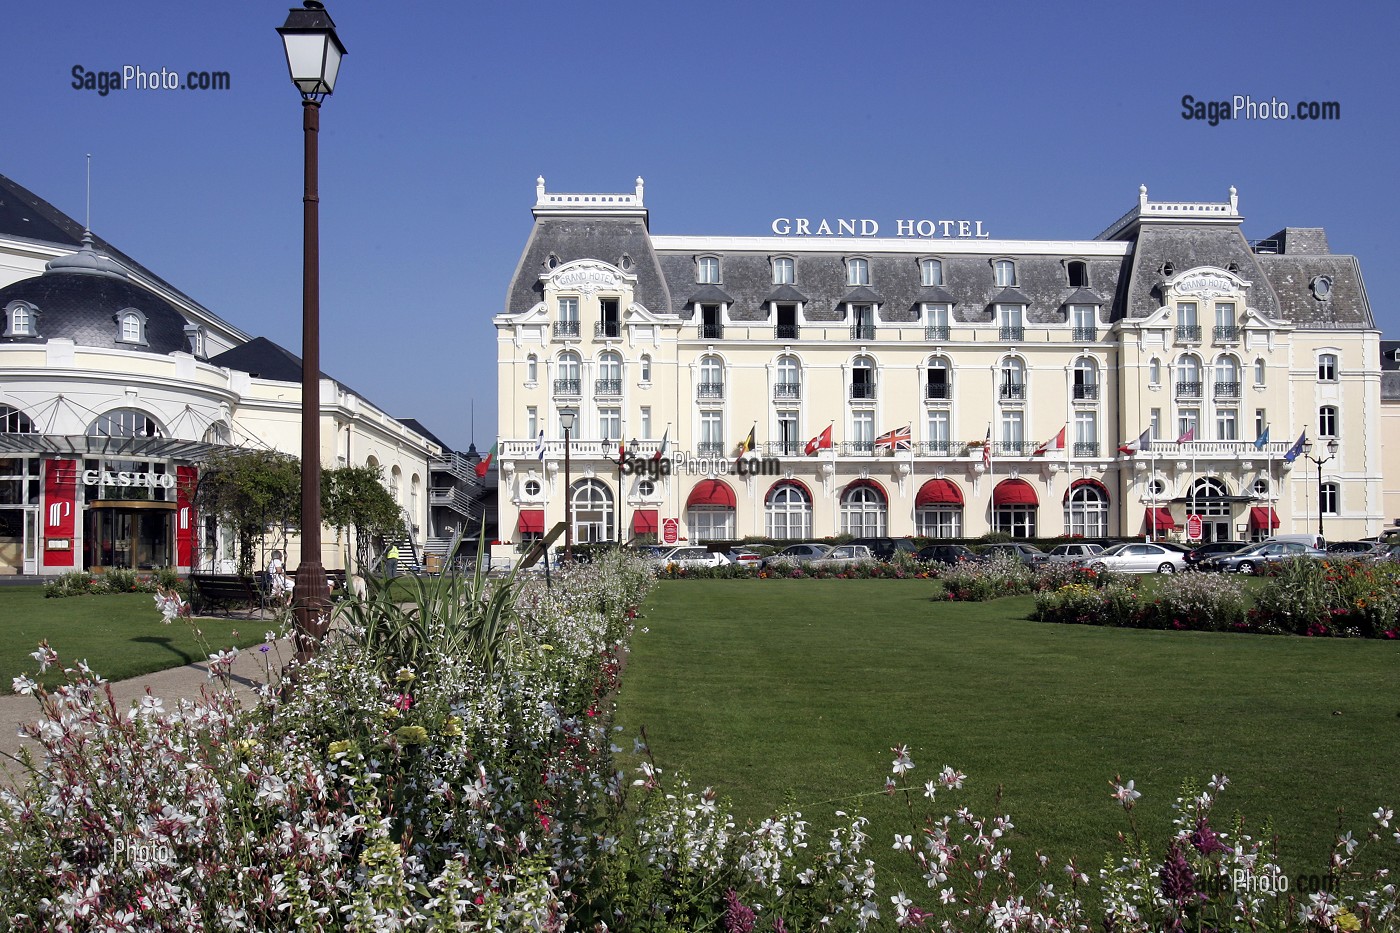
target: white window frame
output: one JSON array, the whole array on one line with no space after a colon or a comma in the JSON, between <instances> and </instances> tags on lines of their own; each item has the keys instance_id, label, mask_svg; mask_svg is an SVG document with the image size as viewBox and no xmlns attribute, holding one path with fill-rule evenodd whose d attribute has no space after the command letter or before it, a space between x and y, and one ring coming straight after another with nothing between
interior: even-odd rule
<instances>
[{"instance_id":1,"label":"white window frame","mask_svg":"<svg viewBox=\"0 0 1400 933\"><path fill-rule=\"evenodd\" d=\"M795 285L795 259L786 255L772 258L772 285Z\"/></svg>"},{"instance_id":2,"label":"white window frame","mask_svg":"<svg viewBox=\"0 0 1400 933\"><path fill-rule=\"evenodd\" d=\"M882 537L886 534L888 506L884 496L870 485L863 485L848 490L841 496L840 509L841 533L859 537Z\"/></svg>"},{"instance_id":3,"label":"white window frame","mask_svg":"<svg viewBox=\"0 0 1400 933\"><path fill-rule=\"evenodd\" d=\"M1018 280L1015 260L1008 259L998 259L993 262L995 284L999 287L1017 287Z\"/></svg>"},{"instance_id":4,"label":"white window frame","mask_svg":"<svg viewBox=\"0 0 1400 933\"><path fill-rule=\"evenodd\" d=\"M1338 436L1340 417L1340 411L1338 406L1330 405L1324 405L1318 409L1318 434L1320 438L1334 438Z\"/></svg>"},{"instance_id":5,"label":"white window frame","mask_svg":"<svg viewBox=\"0 0 1400 933\"><path fill-rule=\"evenodd\" d=\"M780 540L804 540L812 536L812 504L810 496L799 486L793 483L779 483L773 487L765 497L765 523L768 537Z\"/></svg>"},{"instance_id":6,"label":"white window frame","mask_svg":"<svg viewBox=\"0 0 1400 933\"><path fill-rule=\"evenodd\" d=\"M851 257L846 260L847 280L847 287L870 286L869 259L862 257Z\"/></svg>"},{"instance_id":7,"label":"white window frame","mask_svg":"<svg viewBox=\"0 0 1400 933\"><path fill-rule=\"evenodd\" d=\"M721 266L720 259L715 256L701 256L696 258L696 284L711 284L718 285L722 283Z\"/></svg>"},{"instance_id":8,"label":"white window frame","mask_svg":"<svg viewBox=\"0 0 1400 933\"><path fill-rule=\"evenodd\" d=\"M941 287L945 285L943 261L938 258L924 258L920 263L921 285L925 287Z\"/></svg>"},{"instance_id":9,"label":"white window frame","mask_svg":"<svg viewBox=\"0 0 1400 933\"><path fill-rule=\"evenodd\" d=\"M1323 353L1318 356L1318 382L1338 382L1338 355L1331 353Z\"/></svg>"}]
</instances>

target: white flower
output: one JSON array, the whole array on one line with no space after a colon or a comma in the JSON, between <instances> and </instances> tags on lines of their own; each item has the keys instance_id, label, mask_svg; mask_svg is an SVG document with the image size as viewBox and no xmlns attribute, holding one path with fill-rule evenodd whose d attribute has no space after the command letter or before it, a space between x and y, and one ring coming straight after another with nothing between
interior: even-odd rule
<instances>
[{"instance_id":1,"label":"white flower","mask_svg":"<svg viewBox=\"0 0 1400 933\"><path fill-rule=\"evenodd\" d=\"M966 775L953 769L951 766L945 766L940 774L939 779L943 786L950 789L961 789L966 778Z\"/></svg>"},{"instance_id":2,"label":"white flower","mask_svg":"<svg viewBox=\"0 0 1400 933\"><path fill-rule=\"evenodd\" d=\"M894 837L894 843L892 848L897 851L912 851L913 848L911 835L901 835L896 833Z\"/></svg>"},{"instance_id":3,"label":"white flower","mask_svg":"<svg viewBox=\"0 0 1400 933\"><path fill-rule=\"evenodd\" d=\"M33 694L38 685L36 682L27 676L18 676L13 678L12 687L14 693L28 696Z\"/></svg>"},{"instance_id":4,"label":"white flower","mask_svg":"<svg viewBox=\"0 0 1400 933\"><path fill-rule=\"evenodd\" d=\"M1121 802L1126 807L1132 806L1132 803L1141 797L1141 793L1136 791L1133 780L1129 780L1125 786L1114 782L1113 786L1114 790L1110 797Z\"/></svg>"},{"instance_id":5,"label":"white flower","mask_svg":"<svg viewBox=\"0 0 1400 933\"><path fill-rule=\"evenodd\" d=\"M1385 828L1389 828L1390 822L1394 815L1390 808L1382 807L1372 814L1372 817L1378 821L1379 825Z\"/></svg>"},{"instance_id":6,"label":"white flower","mask_svg":"<svg viewBox=\"0 0 1400 933\"><path fill-rule=\"evenodd\" d=\"M1358 844L1353 838L1353 834L1349 831L1338 838L1337 843L1338 847L1345 847L1348 856L1353 854Z\"/></svg>"},{"instance_id":7,"label":"white flower","mask_svg":"<svg viewBox=\"0 0 1400 933\"><path fill-rule=\"evenodd\" d=\"M908 753L908 749L906 745L901 745L890 749L897 756L892 765L892 772L896 775L902 775L909 771L914 769L915 765L910 758Z\"/></svg>"},{"instance_id":8,"label":"white flower","mask_svg":"<svg viewBox=\"0 0 1400 933\"><path fill-rule=\"evenodd\" d=\"M924 796L931 800L935 799L937 789L937 785L933 780L929 780L924 785Z\"/></svg>"}]
</instances>

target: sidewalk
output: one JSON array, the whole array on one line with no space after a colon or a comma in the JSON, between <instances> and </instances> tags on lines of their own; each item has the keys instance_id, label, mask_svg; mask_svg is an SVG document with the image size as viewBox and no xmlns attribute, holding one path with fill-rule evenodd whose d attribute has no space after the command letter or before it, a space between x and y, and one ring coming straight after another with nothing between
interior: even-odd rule
<instances>
[{"instance_id":1,"label":"sidewalk","mask_svg":"<svg viewBox=\"0 0 1400 933\"><path fill-rule=\"evenodd\" d=\"M152 694L165 700L168 709L181 699L197 700L205 687L222 687L208 677L208 664L206 660L111 683L111 687L119 709L124 710L146 693L147 686ZM23 768L8 756L17 756L21 748L28 747L37 758L42 750L37 743L18 734L20 724L39 719L39 705L35 697L13 694L8 683L0 686L6 693L0 697L0 783L11 787L22 776ZM276 668L290 660L295 652L289 639L273 643L273 649L265 656L256 647L242 650L232 668L232 689L246 706L256 699L252 689L266 681L265 658Z\"/></svg>"}]
</instances>

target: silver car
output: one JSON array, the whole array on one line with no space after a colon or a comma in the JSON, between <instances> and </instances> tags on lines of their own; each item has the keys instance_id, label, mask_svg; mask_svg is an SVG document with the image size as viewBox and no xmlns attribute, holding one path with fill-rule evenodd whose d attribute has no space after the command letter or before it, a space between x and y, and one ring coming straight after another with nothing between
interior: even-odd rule
<instances>
[{"instance_id":1,"label":"silver car","mask_svg":"<svg viewBox=\"0 0 1400 933\"><path fill-rule=\"evenodd\" d=\"M839 569L854 564L865 562L874 562L875 558L871 549L864 545L847 544L831 546L823 555L808 562L807 566L814 569Z\"/></svg>"},{"instance_id":2,"label":"silver car","mask_svg":"<svg viewBox=\"0 0 1400 933\"><path fill-rule=\"evenodd\" d=\"M776 563L804 563L822 556L830 549L831 545L818 542L811 542L788 545L781 550L762 559L760 566L767 567Z\"/></svg>"},{"instance_id":3,"label":"silver car","mask_svg":"<svg viewBox=\"0 0 1400 933\"><path fill-rule=\"evenodd\" d=\"M1126 573L1174 573L1183 569L1184 555L1182 551L1159 544L1142 542L1144 543L1125 543L1112 546L1085 562L1092 568L1098 570L1109 570Z\"/></svg>"},{"instance_id":4,"label":"silver car","mask_svg":"<svg viewBox=\"0 0 1400 933\"><path fill-rule=\"evenodd\" d=\"M1094 557L1104 552L1105 548L1101 545L1088 543L1069 543L1055 546L1048 553L1048 561L1054 563L1085 564L1090 563Z\"/></svg>"},{"instance_id":5,"label":"silver car","mask_svg":"<svg viewBox=\"0 0 1400 933\"><path fill-rule=\"evenodd\" d=\"M1231 571L1246 574L1253 573L1265 564L1301 557L1324 558L1328 556L1326 551L1310 547L1300 542L1284 541L1266 541L1229 554L1219 555L1202 562L1203 569L1226 572Z\"/></svg>"}]
</instances>

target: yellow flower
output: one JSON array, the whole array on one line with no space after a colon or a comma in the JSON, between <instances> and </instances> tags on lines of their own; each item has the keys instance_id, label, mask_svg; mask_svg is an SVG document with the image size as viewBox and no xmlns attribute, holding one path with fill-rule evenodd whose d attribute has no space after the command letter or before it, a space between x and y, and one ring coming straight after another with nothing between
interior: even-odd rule
<instances>
[{"instance_id":1,"label":"yellow flower","mask_svg":"<svg viewBox=\"0 0 1400 933\"><path fill-rule=\"evenodd\" d=\"M236 746L237 750L242 753L251 753L259 744L257 740L253 738L246 738L237 741Z\"/></svg>"},{"instance_id":2,"label":"yellow flower","mask_svg":"<svg viewBox=\"0 0 1400 933\"><path fill-rule=\"evenodd\" d=\"M1342 907L1339 911L1336 918L1337 929L1349 933L1354 933L1361 930L1362 926L1360 920L1346 907Z\"/></svg>"},{"instance_id":3,"label":"yellow flower","mask_svg":"<svg viewBox=\"0 0 1400 933\"><path fill-rule=\"evenodd\" d=\"M330 743L328 747L328 754L333 757L338 755L350 753L354 743L348 740L338 740Z\"/></svg>"},{"instance_id":4,"label":"yellow flower","mask_svg":"<svg viewBox=\"0 0 1400 933\"><path fill-rule=\"evenodd\" d=\"M543 643L540 646L541 650L547 652L551 652L555 650L553 644Z\"/></svg>"},{"instance_id":5,"label":"yellow flower","mask_svg":"<svg viewBox=\"0 0 1400 933\"><path fill-rule=\"evenodd\" d=\"M410 669L405 667L398 670L396 676L397 683L409 683L416 679L416 674Z\"/></svg>"},{"instance_id":6,"label":"yellow flower","mask_svg":"<svg viewBox=\"0 0 1400 933\"><path fill-rule=\"evenodd\" d=\"M450 716L446 721L441 731L442 736L453 737L460 736L462 733L461 724L462 720L456 716Z\"/></svg>"},{"instance_id":7,"label":"yellow flower","mask_svg":"<svg viewBox=\"0 0 1400 933\"><path fill-rule=\"evenodd\" d=\"M395 734L404 744L413 745L417 745L426 744L428 740L428 734L425 728L421 726L404 726L396 730Z\"/></svg>"}]
</instances>

